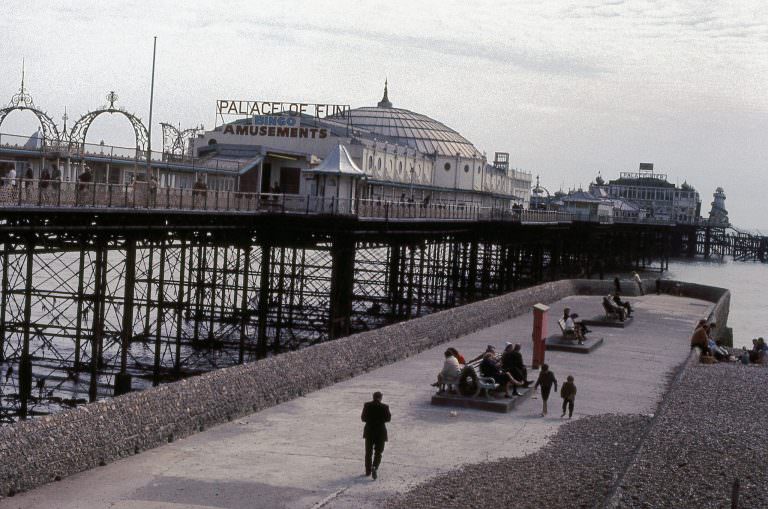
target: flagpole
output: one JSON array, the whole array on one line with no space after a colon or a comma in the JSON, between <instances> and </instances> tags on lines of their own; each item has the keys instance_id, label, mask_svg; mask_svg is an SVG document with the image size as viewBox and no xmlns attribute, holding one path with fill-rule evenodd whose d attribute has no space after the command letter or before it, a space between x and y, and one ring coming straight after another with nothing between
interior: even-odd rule
<instances>
[{"instance_id":1,"label":"flagpole","mask_svg":"<svg viewBox=\"0 0 768 509\"><path fill-rule=\"evenodd\" d=\"M149 118L147 149L147 159L146 176L147 184L149 184L151 177L151 142L152 134L153 112L154 83L155 81L155 72L156 50L157 36L154 36L152 65L151 88L150 95Z\"/></svg>"}]
</instances>

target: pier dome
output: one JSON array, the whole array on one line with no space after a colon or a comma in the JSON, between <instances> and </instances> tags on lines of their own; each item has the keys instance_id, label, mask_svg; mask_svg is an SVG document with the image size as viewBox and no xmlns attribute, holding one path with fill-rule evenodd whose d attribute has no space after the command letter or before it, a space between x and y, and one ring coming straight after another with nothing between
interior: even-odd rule
<instances>
[{"instance_id":1,"label":"pier dome","mask_svg":"<svg viewBox=\"0 0 768 509\"><path fill-rule=\"evenodd\" d=\"M363 107L352 109L350 113L352 126L372 133L383 140L407 146L415 149L425 154L437 154L443 156L453 157L457 155L468 158L482 157L481 152L469 141L457 132L444 124L425 115L413 112L407 109L395 108L389 100L387 86L385 82L384 96L376 107Z\"/></svg>"}]
</instances>

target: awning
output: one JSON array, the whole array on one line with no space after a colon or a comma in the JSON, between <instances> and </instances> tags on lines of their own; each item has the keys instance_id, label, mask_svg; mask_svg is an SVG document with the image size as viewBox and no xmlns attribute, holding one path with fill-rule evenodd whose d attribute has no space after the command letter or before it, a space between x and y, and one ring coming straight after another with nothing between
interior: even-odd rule
<instances>
[{"instance_id":1,"label":"awning","mask_svg":"<svg viewBox=\"0 0 768 509\"><path fill-rule=\"evenodd\" d=\"M309 173L331 175L348 175L354 177L365 177L364 172L354 163L345 146L339 144L332 149L319 166L312 168L302 170L303 173Z\"/></svg>"}]
</instances>

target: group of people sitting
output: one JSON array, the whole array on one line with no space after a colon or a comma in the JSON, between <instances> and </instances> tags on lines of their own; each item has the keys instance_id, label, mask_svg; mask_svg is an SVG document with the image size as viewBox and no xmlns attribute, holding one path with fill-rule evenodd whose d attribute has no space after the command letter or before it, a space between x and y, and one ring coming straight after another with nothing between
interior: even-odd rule
<instances>
[{"instance_id":1,"label":"group of people sitting","mask_svg":"<svg viewBox=\"0 0 768 509\"><path fill-rule=\"evenodd\" d=\"M716 322L708 323L702 318L697 324L691 337L691 348L698 347L701 351L702 362L726 361L731 360L730 352L724 347L718 341L714 339L714 331L716 328Z\"/></svg>"},{"instance_id":2,"label":"group of people sitting","mask_svg":"<svg viewBox=\"0 0 768 509\"><path fill-rule=\"evenodd\" d=\"M752 339L752 349L748 350L744 346L741 358L741 363L746 364L750 363L763 364L768 363L768 346L763 337L761 337Z\"/></svg>"},{"instance_id":3,"label":"group of people sitting","mask_svg":"<svg viewBox=\"0 0 768 509\"><path fill-rule=\"evenodd\" d=\"M622 322L626 319L631 317L633 311L630 303L621 299L618 292L615 292L604 297L602 302L603 306L607 313L615 314Z\"/></svg>"},{"instance_id":4,"label":"group of people sitting","mask_svg":"<svg viewBox=\"0 0 768 509\"><path fill-rule=\"evenodd\" d=\"M505 349L500 358L498 358L494 345L488 345L484 353L469 361L471 363L480 360L479 368L480 376L491 378L504 390L504 396L518 395L517 387L527 387L534 382L527 380L527 372L521 352L521 345L507 342ZM467 363L462 355L454 348L450 347L444 353L445 357L443 368L439 374L437 383L432 385L438 386L441 393L447 389L452 392L456 392L454 386L458 385L462 370ZM512 394L510 395L510 388L512 388Z\"/></svg>"}]
</instances>

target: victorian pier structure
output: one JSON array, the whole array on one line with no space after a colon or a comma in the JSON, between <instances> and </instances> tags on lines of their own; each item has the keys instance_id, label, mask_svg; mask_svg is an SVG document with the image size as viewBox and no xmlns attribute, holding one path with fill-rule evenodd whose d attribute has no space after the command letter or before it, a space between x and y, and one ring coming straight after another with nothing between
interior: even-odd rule
<instances>
[{"instance_id":1,"label":"victorian pier structure","mask_svg":"<svg viewBox=\"0 0 768 509\"><path fill-rule=\"evenodd\" d=\"M572 222L561 215L542 213L491 216L486 210L410 208L384 211L361 207L356 213L310 213L278 209L270 201L257 211L144 208L6 206L0 233L1 250L0 329L2 360L2 418L6 422L97 399L298 348L548 280L564 277L597 277L604 271L654 264L662 268L670 255L695 249L696 230L656 224L609 224Z\"/></svg>"},{"instance_id":2,"label":"victorian pier structure","mask_svg":"<svg viewBox=\"0 0 768 509\"><path fill-rule=\"evenodd\" d=\"M43 129L32 138L0 133L0 422L6 423L272 355L549 280L565 277L599 277L606 272L651 266L664 270L669 257L722 252L725 244L707 241L709 225L668 219L528 209L532 175L511 167L508 153L496 153L493 162L457 132L426 116L392 106L387 92L375 108L246 101L248 114L258 107L258 114L223 124L210 131L163 126L163 151L147 152L148 132L138 117L115 106L116 94L108 94L108 104L84 115L69 128L57 124L33 102L23 86L0 115L0 123L17 109L35 114ZM136 133L136 147L126 149L85 142L93 119L105 114L127 117ZM219 114L229 114L233 101L217 101ZM318 106L331 116L319 119Z\"/></svg>"}]
</instances>

